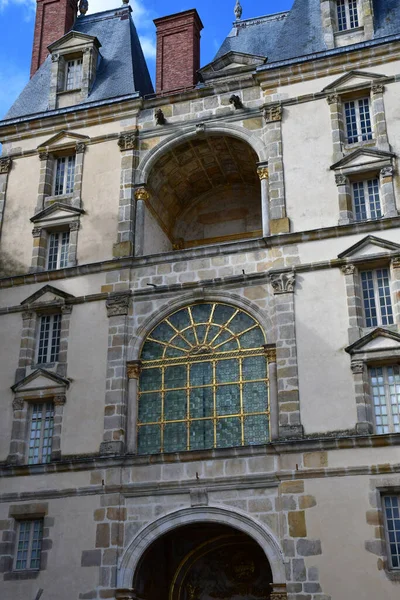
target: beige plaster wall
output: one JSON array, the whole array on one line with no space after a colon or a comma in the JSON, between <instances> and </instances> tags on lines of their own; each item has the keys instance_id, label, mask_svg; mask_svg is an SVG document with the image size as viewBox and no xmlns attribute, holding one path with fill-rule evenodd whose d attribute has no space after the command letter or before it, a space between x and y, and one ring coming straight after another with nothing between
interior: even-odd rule
<instances>
[{"instance_id":1,"label":"beige plaster wall","mask_svg":"<svg viewBox=\"0 0 400 600\"><path fill-rule=\"evenodd\" d=\"M155 254L172 250L172 246L171 242L149 209L144 205L145 214L144 231L144 237L143 254L148 255Z\"/></svg>"},{"instance_id":2,"label":"beige plaster wall","mask_svg":"<svg viewBox=\"0 0 400 600\"><path fill-rule=\"evenodd\" d=\"M13 394L10 388L15 382L15 373L18 366L19 353L22 327L22 316L18 314L0 315L0 363L1 367L0 382L0 411L1 415L0 422L0 461L6 459L9 453L10 446L13 411L12 406Z\"/></svg>"}]
</instances>

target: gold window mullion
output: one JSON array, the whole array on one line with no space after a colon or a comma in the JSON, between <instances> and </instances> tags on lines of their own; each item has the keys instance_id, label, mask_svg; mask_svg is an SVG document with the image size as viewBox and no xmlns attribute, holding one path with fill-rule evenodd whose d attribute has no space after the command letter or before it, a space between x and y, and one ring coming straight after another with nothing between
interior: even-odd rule
<instances>
[{"instance_id":1,"label":"gold window mullion","mask_svg":"<svg viewBox=\"0 0 400 600\"><path fill-rule=\"evenodd\" d=\"M165 411L164 413L165 407L165 366L162 366L161 369L162 374L161 389L161 413L160 436L160 440L161 452L164 452L164 435L165 415Z\"/></svg>"},{"instance_id":2,"label":"gold window mullion","mask_svg":"<svg viewBox=\"0 0 400 600\"><path fill-rule=\"evenodd\" d=\"M190 368L191 366L189 362L186 366L187 372L187 388L186 392L187 402L186 419L187 429L187 450L190 450L190 432L191 428L190 407Z\"/></svg>"},{"instance_id":3,"label":"gold window mullion","mask_svg":"<svg viewBox=\"0 0 400 600\"><path fill-rule=\"evenodd\" d=\"M212 375L213 403L213 430L214 444L214 448L218 447L217 446L217 417L216 394L216 362L214 359L212 362Z\"/></svg>"},{"instance_id":4,"label":"gold window mullion","mask_svg":"<svg viewBox=\"0 0 400 600\"><path fill-rule=\"evenodd\" d=\"M243 391L243 361L242 357L238 357L239 365L239 381L240 403L240 411L241 433L241 443L243 447L244 445L245 440L244 429L244 418L245 420L244 414Z\"/></svg>"}]
</instances>

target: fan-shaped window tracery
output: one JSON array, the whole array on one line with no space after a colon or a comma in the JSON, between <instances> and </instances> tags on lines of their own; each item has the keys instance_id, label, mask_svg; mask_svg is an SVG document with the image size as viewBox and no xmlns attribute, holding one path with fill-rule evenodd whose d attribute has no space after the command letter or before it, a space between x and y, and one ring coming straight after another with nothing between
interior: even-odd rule
<instances>
[{"instance_id":1,"label":"fan-shaped window tracery","mask_svg":"<svg viewBox=\"0 0 400 600\"><path fill-rule=\"evenodd\" d=\"M138 428L138 450L140 454L227 447L267 443L269 433L269 420L267 364L264 348L265 336L255 319L242 310L226 304L216 303L199 303L180 309L167 317L153 329L144 343L141 354L142 368L139 383Z\"/></svg>"}]
</instances>

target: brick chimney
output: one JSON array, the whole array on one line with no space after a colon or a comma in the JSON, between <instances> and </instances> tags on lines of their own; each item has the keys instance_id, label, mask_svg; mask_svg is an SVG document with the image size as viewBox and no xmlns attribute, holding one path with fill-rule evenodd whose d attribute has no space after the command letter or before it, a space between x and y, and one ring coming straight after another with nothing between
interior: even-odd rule
<instances>
[{"instance_id":1,"label":"brick chimney","mask_svg":"<svg viewBox=\"0 0 400 600\"><path fill-rule=\"evenodd\" d=\"M198 80L197 72L200 67L200 32L204 27L195 8L187 11L160 18L154 20L157 29L156 88L156 93L166 93L175 90L194 86Z\"/></svg>"},{"instance_id":2,"label":"brick chimney","mask_svg":"<svg viewBox=\"0 0 400 600\"><path fill-rule=\"evenodd\" d=\"M59 39L73 27L77 14L78 0L37 0L37 5L31 67L30 77L32 77L47 57L48 53L47 47L52 43Z\"/></svg>"}]
</instances>

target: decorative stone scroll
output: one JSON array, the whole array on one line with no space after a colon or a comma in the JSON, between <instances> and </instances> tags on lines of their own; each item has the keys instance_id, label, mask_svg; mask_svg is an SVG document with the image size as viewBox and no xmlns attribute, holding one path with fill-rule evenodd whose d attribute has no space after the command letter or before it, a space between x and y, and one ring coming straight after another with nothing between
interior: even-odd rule
<instances>
[{"instance_id":1,"label":"decorative stone scroll","mask_svg":"<svg viewBox=\"0 0 400 600\"><path fill-rule=\"evenodd\" d=\"M384 85L380 83L375 83L371 85L371 90L373 94L378 94L383 93L384 89Z\"/></svg>"},{"instance_id":2,"label":"decorative stone scroll","mask_svg":"<svg viewBox=\"0 0 400 600\"><path fill-rule=\"evenodd\" d=\"M394 167L391 165L383 167L380 171L381 178L392 177L394 176Z\"/></svg>"},{"instance_id":3,"label":"decorative stone scroll","mask_svg":"<svg viewBox=\"0 0 400 600\"><path fill-rule=\"evenodd\" d=\"M355 361L351 363L351 369L353 374L359 374L364 372L364 362L362 361Z\"/></svg>"},{"instance_id":4,"label":"decorative stone scroll","mask_svg":"<svg viewBox=\"0 0 400 600\"><path fill-rule=\"evenodd\" d=\"M346 175L340 174L335 174L335 181L337 186L347 185L347 179Z\"/></svg>"},{"instance_id":5,"label":"decorative stone scroll","mask_svg":"<svg viewBox=\"0 0 400 600\"><path fill-rule=\"evenodd\" d=\"M0 158L0 174L6 174L10 171L12 163L12 162L11 158L7 157L3 157L5 158Z\"/></svg>"},{"instance_id":6,"label":"decorative stone scroll","mask_svg":"<svg viewBox=\"0 0 400 600\"><path fill-rule=\"evenodd\" d=\"M128 379L139 379L141 371L142 364L143 363L139 360L131 362L127 366L127 373Z\"/></svg>"},{"instance_id":7,"label":"decorative stone scroll","mask_svg":"<svg viewBox=\"0 0 400 600\"><path fill-rule=\"evenodd\" d=\"M135 190L134 195L136 201L140 200L147 201L150 199L150 195L146 189L142 187Z\"/></svg>"},{"instance_id":8,"label":"decorative stone scroll","mask_svg":"<svg viewBox=\"0 0 400 600\"><path fill-rule=\"evenodd\" d=\"M341 267L341 270L344 275L354 275L356 269L355 265L351 264L346 264Z\"/></svg>"},{"instance_id":9,"label":"decorative stone scroll","mask_svg":"<svg viewBox=\"0 0 400 600\"><path fill-rule=\"evenodd\" d=\"M86 149L86 144L82 142L77 142L75 146L75 150L77 154L82 153L84 153Z\"/></svg>"},{"instance_id":10,"label":"decorative stone scroll","mask_svg":"<svg viewBox=\"0 0 400 600\"><path fill-rule=\"evenodd\" d=\"M332 105L340 102L340 98L338 94L331 94L327 96L327 103L330 105Z\"/></svg>"},{"instance_id":11,"label":"decorative stone scroll","mask_svg":"<svg viewBox=\"0 0 400 600\"><path fill-rule=\"evenodd\" d=\"M108 317L121 316L127 315L129 311L130 296L130 292L124 292L120 293L116 292L116 293L110 295L106 302L107 315Z\"/></svg>"},{"instance_id":12,"label":"decorative stone scroll","mask_svg":"<svg viewBox=\"0 0 400 600\"><path fill-rule=\"evenodd\" d=\"M263 113L264 118L266 123L270 122L274 122L281 121L283 112L282 106L280 104L269 107L265 107Z\"/></svg>"},{"instance_id":13,"label":"decorative stone scroll","mask_svg":"<svg viewBox=\"0 0 400 600\"><path fill-rule=\"evenodd\" d=\"M121 151L132 150L137 149L137 131L131 131L129 132L124 132L120 133L118 140L118 145Z\"/></svg>"},{"instance_id":14,"label":"decorative stone scroll","mask_svg":"<svg viewBox=\"0 0 400 600\"><path fill-rule=\"evenodd\" d=\"M274 293L275 294L279 294L290 293L294 292L295 284L295 274L292 270L292 272L274 273L270 275L270 280Z\"/></svg>"},{"instance_id":15,"label":"decorative stone scroll","mask_svg":"<svg viewBox=\"0 0 400 600\"><path fill-rule=\"evenodd\" d=\"M258 167L257 171L260 181L269 179L269 171L268 167Z\"/></svg>"},{"instance_id":16,"label":"decorative stone scroll","mask_svg":"<svg viewBox=\"0 0 400 600\"><path fill-rule=\"evenodd\" d=\"M12 403L13 410L16 411L20 411L22 410L24 405L24 401L23 398L15 398Z\"/></svg>"}]
</instances>

